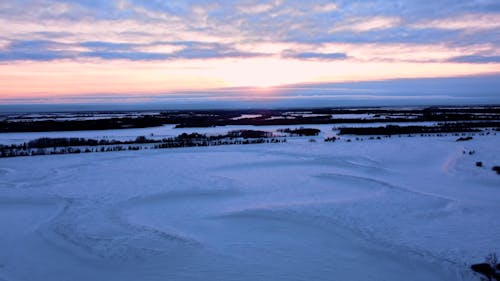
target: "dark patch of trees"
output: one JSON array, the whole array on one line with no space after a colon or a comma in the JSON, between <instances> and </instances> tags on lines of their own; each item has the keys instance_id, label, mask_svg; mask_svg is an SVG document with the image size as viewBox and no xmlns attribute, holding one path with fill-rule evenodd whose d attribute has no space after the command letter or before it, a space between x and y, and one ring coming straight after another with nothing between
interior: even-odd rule
<instances>
[{"instance_id":1,"label":"dark patch of trees","mask_svg":"<svg viewBox=\"0 0 500 281\"><path fill-rule=\"evenodd\" d=\"M406 126L390 125L378 127L358 127L340 128L340 134L347 135L345 134L356 135L382 135L425 134L447 133L468 132L479 132L481 128L493 126L500 126L500 122L463 122L459 123L449 123L439 124L435 126Z\"/></svg>"},{"instance_id":2,"label":"dark patch of trees","mask_svg":"<svg viewBox=\"0 0 500 281\"><path fill-rule=\"evenodd\" d=\"M253 138L267 138L272 136L272 133L264 131L256 130L234 130L236 131L231 131L224 137L235 138L242 138L246 139Z\"/></svg>"},{"instance_id":3,"label":"dark patch of trees","mask_svg":"<svg viewBox=\"0 0 500 281\"><path fill-rule=\"evenodd\" d=\"M25 143L18 145L0 145L0 157L9 157L26 156L45 155L102 152L149 149L172 148L203 146L210 146L242 144L279 143L286 142L286 139L274 137L272 133L263 131L249 130L236 130L223 135L208 136L206 135L195 133L188 134L184 133L176 137L159 139L149 139L144 136L140 136L133 140L124 141L114 140L102 140L79 138L41 138Z\"/></svg>"},{"instance_id":4,"label":"dark patch of trees","mask_svg":"<svg viewBox=\"0 0 500 281\"><path fill-rule=\"evenodd\" d=\"M495 269L490 266L489 264L485 263L481 263L479 264L475 264L471 265L471 268L473 271L483 275L486 277L491 281L495 273ZM500 279L495 278L495 280L500 280Z\"/></svg>"},{"instance_id":5,"label":"dark patch of trees","mask_svg":"<svg viewBox=\"0 0 500 281\"><path fill-rule=\"evenodd\" d=\"M293 136L316 136L321 132L319 129L311 128L306 128L300 127L302 128L294 129L287 128L285 129L279 129L278 131L280 132L289 134Z\"/></svg>"},{"instance_id":6,"label":"dark patch of trees","mask_svg":"<svg viewBox=\"0 0 500 281\"><path fill-rule=\"evenodd\" d=\"M147 138L143 136L138 136L135 140L125 141L101 139L101 140L82 138L39 138L22 145L23 148L44 148L59 147L82 146L92 146L115 145L119 145L139 143L140 144L153 143L160 142L160 140L147 139Z\"/></svg>"},{"instance_id":7,"label":"dark patch of trees","mask_svg":"<svg viewBox=\"0 0 500 281\"><path fill-rule=\"evenodd\" d=\"M491 169L494 171L498 174L500 175L500 166L495 166Z\"/></svg>"},{"instance_id":8,"label":"dark patch of trees","mask_svg":"<svg viewBox=\"0 0 500 281\"><path fill-rule=\"evenodd\" d=\"M71 120L67 121L47 120L20 121L12 122L4 121L0 122L0 132L37 132L60 131L98 130L100 130L134 128L142 128L160 126L166 123L164 119L151 116L144 116L137 118L116 118L92 120Z\"/></svg>"},{"instance_id":9,"label":"dark patch of trees","mask_svg":"<svg viewBox=\"0 0 500 281\"><path fill-rule=\"evenodd\" d=\"M469 141L473 139L474 138L469 136L467 137L461 137L456 140L458 142L465 141Z\"/></svg>"},{"instance_id":10,"label":"dark patch of trees","mask_svg":"<svg viewBox=\"0 0 500 281\"><path fill-rule=\"evenodd\" d=\"M28 148L39 148L56 147L79 146L95 146L99 145L99 140L80 138L40 138L30 141L27 145Z\"/></svg>"},{"instance_id":11,"label":"dark patch of trees","mask_svg":"<svg viewBox=\"0 0 500 281\"><path fill-rule=\"evenodd\" d=\"M338 138L333 136L331 137L325 138L324 141L327 142L335 142L337 139Z\"/></svg>"},{"instance_id":12,"label":"dark patch of trees","mask_svg":"<svg viewBox=\"0 0 500 281\"><path fill-rule=\"evenodd\" d=\"M474 264L470 266L473 271L483 275L484 276L489 280L495 280L500 281L500 263L498 263L498 259L496 254L494 253L490 253L486 258L484 263ZM481 280L483 280L482 277Z\"/></svg>"}]
</instances>

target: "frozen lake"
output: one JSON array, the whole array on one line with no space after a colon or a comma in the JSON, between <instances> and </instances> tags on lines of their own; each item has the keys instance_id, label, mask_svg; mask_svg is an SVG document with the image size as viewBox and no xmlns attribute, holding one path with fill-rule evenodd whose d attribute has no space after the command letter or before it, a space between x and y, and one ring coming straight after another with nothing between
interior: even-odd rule
<instances>
[{"instance_id":1,"label":"frozen lake","mask_svg":"<svg viewBox=\"0 0 500 281\"><path fill-rule=\"evenodd\" d=\"M470 263L481 262L489 252L500 252L500 225L497 221L500 213L500 177L491 170L491 166L500 164L499 136L479 136L468 142L455 142L456 137L392 138L347 142L324 143L320 136L315 144L305 138L294 139L285 144L271 144L193 148L0 159L0 280L363 280L478 280L467 268ZM475 167L475 161L483 161L485 168ZM164 135L176 130L169 128ZM475 154L462 153L473 150Z\"/></svg>"}]
</instances>

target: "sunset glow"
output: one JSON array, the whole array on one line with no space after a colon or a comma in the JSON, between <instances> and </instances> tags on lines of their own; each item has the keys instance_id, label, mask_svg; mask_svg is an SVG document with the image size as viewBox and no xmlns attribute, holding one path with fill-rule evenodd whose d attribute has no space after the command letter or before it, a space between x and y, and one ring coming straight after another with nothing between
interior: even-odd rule
<instances>
[{"instance_id":1,"label":"sunset glow","mask_svg":"<svg viewBox=\"0 0 500 281\"><path fill-rule=\"evenodd\" d=\"M98 1L72 1L39 0L30 2L2 1L0 7L0 99L4 101L11 99L106 94L117 95L140 94L165 94L185 91L248 87L266 88L285 85L307 83L326 83L382 80L402 78L430 78L490 75L500 73L500 51L497 40L500 19L499 6L493 1L468 1L463 5L455 1L440 1L431 5L407 2L396 5L389 1L260 1L144 1L134 0ZM442 9L452 5L457 9Z\"/></svg>"}]
</instances>

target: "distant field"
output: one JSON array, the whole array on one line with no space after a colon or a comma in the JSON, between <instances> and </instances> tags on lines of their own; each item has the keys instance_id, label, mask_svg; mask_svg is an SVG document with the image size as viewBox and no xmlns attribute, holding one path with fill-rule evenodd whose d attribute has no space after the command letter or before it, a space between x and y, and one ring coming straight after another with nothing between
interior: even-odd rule
<instances>
[{"instance_id":1,"label":"distant field","mask_svg":"<svg viewBox=\"0 0 500 281\"><path fill-rule=\"evenodd\" d=\"M165 125L174 125L179 128L253 125L257 126L315 124L350 124L354 123L419 122L500 121L500 107L496 106L473 107L444 107L414 108L371 108L313 109L275 110L232 110L192 111L118 112L48 113L26 114L6 114L0 117L0 133L13 132L37 132L124 129L153 127Z\"/></svg>"}]
</instances>

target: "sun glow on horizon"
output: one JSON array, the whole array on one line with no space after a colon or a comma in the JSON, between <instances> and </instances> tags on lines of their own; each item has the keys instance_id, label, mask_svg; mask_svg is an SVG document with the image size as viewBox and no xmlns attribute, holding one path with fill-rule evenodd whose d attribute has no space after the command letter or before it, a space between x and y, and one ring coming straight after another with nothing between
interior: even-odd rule
<instances>
[{"instance_id":1,"label":"sun glow on horizon","mask_svg":"<svg viewBox=\"0 0 500 281\"><path fill-rule=\"evenodd\" d=\"M234 1L227 5L213 5L210 1L177 3L169 1L162 4L137 1L109 1L109 7L87 2L45 0L41 1L17 1L2 6L0 18L0 100L30 98L54 98L71 96L164 94L237 88L255 88L254 95L264 95L283 85L372 81L405 78L430 78L472 76L500 73L500 52L495 37L500 14L486 9L433 15L419 14L422 7L416 2L401 4L407 8L404 13L380 2L380 10L376 13L362 5L315 0L292 3L285 1ZM23 13L27 9L44 12ZM436 2L436 12L441 4Z\"/></svg>"},{"instance_id":2,"label":"sun glow on horizon","mask_svg":"<svg viewBox=\"0 0 500 281\"><path fill-rule=\"evenodd\" d=\"M125 94L129 93L146 94L164 93L180 91L202 90L241 87L254 87L261 93L272 91L274 87L293 84L312 83L326 83L383 80L398 78L424 78L462 76L499 73L500 64L435 63L393 62L361 62L356 60L324 61L302 61L293 59L271 58L256 58L254 59L221 59L204 61L200 60L157 62L150 61L132 62L122 60L108 61L95 60L79 61L24 62L13 64L0 64L0 98L49 97L92 94Z\"/></svg>"}]
</instances>

